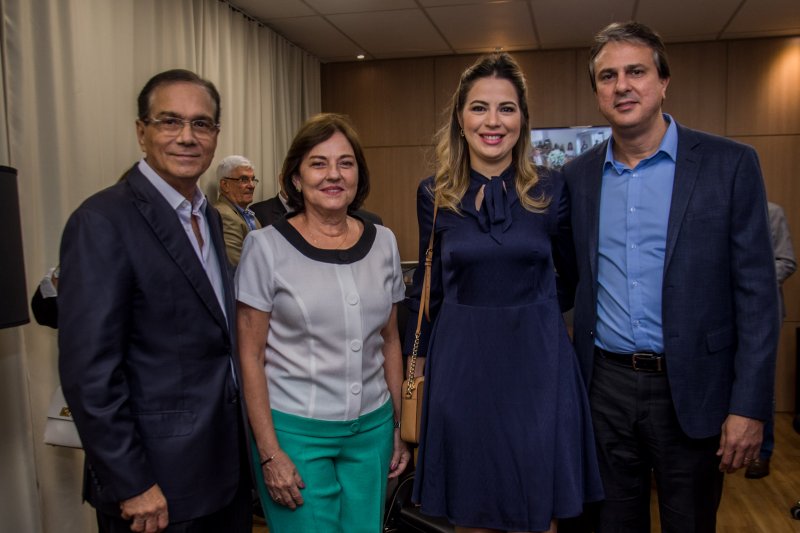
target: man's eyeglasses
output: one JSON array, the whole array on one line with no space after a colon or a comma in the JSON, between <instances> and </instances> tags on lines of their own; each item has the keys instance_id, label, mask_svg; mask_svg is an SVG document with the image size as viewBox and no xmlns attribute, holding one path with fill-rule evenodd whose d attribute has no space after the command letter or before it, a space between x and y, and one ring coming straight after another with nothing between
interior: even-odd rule
<instances>
[{"instance_id":1,"label":"man's eyeglasses","mask_svg":"<svg viewBox=\"0 0 800 533\"><path fill-rule=\"evenodd\" d=\"M166 117L162 118L145 118L141 121L146 124L151 124L161 132L173 135L179 134L184 128L186 124L189 124L194 134L201 136L210 136L219 130L220 124L207 119L194 119L190 120L177 117Z\"/></svg>"},{"instance_id":2,"label":"man's eyeglasses","mask_svg":"<svg viewBox=\"0 0 800 533\"><path fill-rule=\"evenodd\" d=\"M240 182L242 185L247 184L251 182L256 185L259 183L259 179L255 178L256 177L251 178L247 176L240 176L242 177L234 178L226 177L222 179Z\"/></svg>"}]
</instances>

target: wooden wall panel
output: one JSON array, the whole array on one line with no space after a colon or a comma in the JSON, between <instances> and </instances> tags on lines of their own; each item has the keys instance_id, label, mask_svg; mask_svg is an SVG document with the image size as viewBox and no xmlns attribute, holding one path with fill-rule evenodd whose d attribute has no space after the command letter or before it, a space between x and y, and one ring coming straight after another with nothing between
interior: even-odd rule
<instances>
[{"instance_id":1,"label":"wooden wall panel","mask_svg":"<svg viewBox=\"0 0 800 533\"><path fill-rule=\"evenodd\" d=\"M758 153L767 189L768 199L783 207L792 236L796 255L800 254L800 135L783 136L736 137L736 140L753 146ZM784 295L788 320L800 322L800 273L795 273L784 285Z\"/></svg>"},{"instance_id":2,"label":"wooden wall panel","mask_svg":"<svg viewBox=\"0 0 800 533\"><path fill-rule=\"evenodd\" d=\"M322 67L322 107L324 111L345 113L351 117L365 146L407 146L426 144L430 142L429 132L433 131L435 119L433 81L433 59L416 59L327 64Z\"/></svg>"},{"instance_id":3,"label":"wooden wall panel","mask_svg":"<svg viewBox=\"0 0 800 533\"><path fill-rule=\"evenodd\" d=\"M727 92L728 108L728 122L727 135L767 135L800 133L800 99L798 92L800 85L800 37L735 41L729 43Z\"/></svg>"},{"instance_id":4,"label":"wooden wall panel","mask_svg":"<svg viewBox=\"0 0 800 533\"><path fill-rule=\"evenodd\" d=\"M576 125L576 81L575 52L571 50L558 50L556 51L519 52L513 54L525 74L528 85L529 95L528 103L531 128L570 126Z\"/></svg>"},{"instance_id":5,"label":"wooden wall panel","mask_svg":"<svg viewBox=\"0 0 800 533\"><path fill-rule=\"evenodd\" d=\"M667 99L664 106L664 111L673 115L679 123L689 127L721 135L725 135L726 115L726 82L727 64L726 59L727 49L725 43L714 42L708 43L675 44L667 46L671 73L671 79L667 92Z\"/></svg>"},{"instance_id":6,"label":"wooden wall panel","mask_svg":"<svg viewBox=\"0 0 800 533\"><path fill-rule=\"evenodd\" d=\"M435 89L434 100L436 115L436 129L438 130L449 119L445 114L450 104L450 101L457 87L461 74L476 61L479 55L460 55L441 57L435 59L435 79L434 83Z\"/></svg>"},{"instance_id":7,"label":"wooden wall panel","mask_svg":"<svg viewBox=\"0 0 800 533\"><path fill-rule=\"evenodd\" d=\"M601 113L599 112L595 95L592 89L588 71L588 66L589 50L588 49L580 49L575 51L576 57L575 65L576 79L576 121L574 125L607 125L608 123Z\"/></svg>"},{"instance_id":8,"label":"wooden wall panel","mask_svg":"<svg viewBox=\"0 0 800 533\"><path fill-rule=\"evenodd\" d=\"M771 136L737 137L736 140L753 146L758 152L767 190L768 199L783 207L792 236L796 255L800 254L800 180L800 135L775 135ZM783 287L784 299L787 315L783 325L776 370L776 410L781 411L793 411L795 399L796 345L795 327L800 326L800 273L796 273L786 281Z\"/></svg>"},{"instance_id":9,"label":"wooden wall panel","mask_svg":"<svg viewBox=\"0 0 800 533\"><path fill-rule=\"evenodd\" d=\"M416 192L419 181L432 174L432 167L428 164L431 146L414 147L368 148L364 151L369 165L371 178L371 191L365 207L381 216L385 225L391 229L397 238L401 259L405 261L416 261L418 253L418 230L416 214Z\"/></svg>"}]
</instances>

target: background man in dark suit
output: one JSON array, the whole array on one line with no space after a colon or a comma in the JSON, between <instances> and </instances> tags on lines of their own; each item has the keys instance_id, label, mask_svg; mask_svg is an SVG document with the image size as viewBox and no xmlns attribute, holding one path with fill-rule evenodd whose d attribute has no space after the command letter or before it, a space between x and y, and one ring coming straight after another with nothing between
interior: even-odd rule
<instances>
[{"instance_id":1,"label":"background man in dark suit","mask_svg":"<svg viewBox=\"0 0 800 533\"><path fill-rule=\"evenodd\" d=\"M601 509L597 532L649 532L649 501L652 471L657 481L662 532L714 532L724 472L732 472L758 457L763 421L770 416L778 335L777 297L763 181L754 149L732 141L685 128L661 111L669 80L669 68L662 40L648 27L634 22L610 25L597 35L590 56L590 73L599 108L613 128L612 139L595 147L565 167L572 203L572 219L579 273L575 311L574 342L588 386L606 499Z\"/></svg>"},{"instance_id":2,"label":"background man in dark suit","mask_svg":"<svg viewBox=\"0 0 800 533\"><path fill-rule=\"evenodd\" d=\"M71 409L87 455L83 495L96 509L100 532L120 533L130 531L209 532L251 532L249 485L239 396L234 373L233 296L218 212L208 205L196 182L211 163L216 147L220 112L219 95L213 84L186 70L171 70L152 77L139 94L136 131L144 157L117 184L88 198L69 218L62 236L59 293L59 368L64 395Z\"/></svg>"}]
</instances>

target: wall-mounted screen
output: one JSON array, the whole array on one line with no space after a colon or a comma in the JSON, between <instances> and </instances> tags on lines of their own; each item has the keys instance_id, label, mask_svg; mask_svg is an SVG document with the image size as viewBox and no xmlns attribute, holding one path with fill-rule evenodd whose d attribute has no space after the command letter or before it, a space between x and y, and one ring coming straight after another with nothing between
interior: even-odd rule
<instances>
[{"instance_id":1,"label":"wall-mounted screen","mask_svg":"<svg viewBox=\"0 0 800 533\"><path fill-rule=\"evenodd\" d=\"M578 127L568 127L537 129L531 129L531 156L535 164L551 168L560 168L569 161L595 145L601 143L611 135L611 128L607 126L582 126Z\"/></svg>"}]
</instances>

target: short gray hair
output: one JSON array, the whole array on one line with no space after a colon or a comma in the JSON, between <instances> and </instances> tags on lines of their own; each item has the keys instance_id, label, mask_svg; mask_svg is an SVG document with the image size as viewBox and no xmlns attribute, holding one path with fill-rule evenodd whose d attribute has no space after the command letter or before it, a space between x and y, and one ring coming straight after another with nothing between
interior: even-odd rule
<instances>
[{"instance_id":1,"label":"short gray hair","mask_svg":"<svg viewBox=\"0 0 800 533\"><path fill-rule=\"evenodd\" d=\"M238 167L242 167L254 169L252 162L246 158L240 155L232 155L224 158L219 164L217 168L216 175L218 180L224 178L229 178L232 171Z\"/></svg>"}]
</instances>

